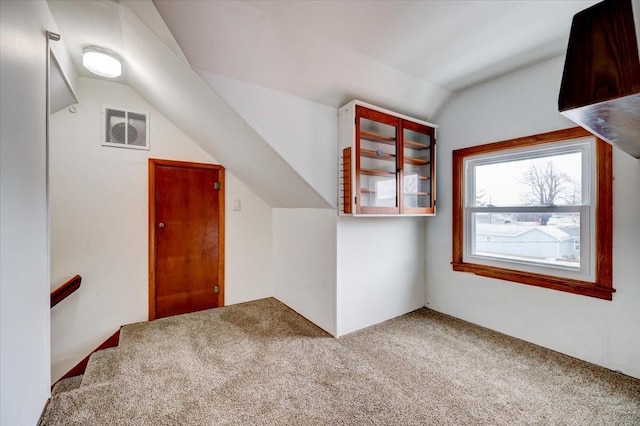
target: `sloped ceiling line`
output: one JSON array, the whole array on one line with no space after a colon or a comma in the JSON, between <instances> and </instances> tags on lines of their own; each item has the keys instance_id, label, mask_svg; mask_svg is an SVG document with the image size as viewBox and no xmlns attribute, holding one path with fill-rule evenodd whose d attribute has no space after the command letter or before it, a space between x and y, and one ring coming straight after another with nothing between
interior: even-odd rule
<instances>
[{"instance_id":1,"label":"sloped ceiling line","mask_svg":"<svg viewBox=\"0 0 640 426\"><path fill-rule=\"evenodd\" d=\"M326 199L336 205L338 176L337 121L337 109L293 96L240 81L212 74L202 70L195 70L201 78L237 112L247 123L313 187Z\"/></svg>"},{"instance_id":2,"label":"sloped ceiling line","mask_svg":"<svg viewBox=\"0 0 640 426\"><path fill-rule=\"evenodd\" d=\"M130 86L159 111L272 207L297 208L334 208L333 204L324 198L273 149L268 143L195 73L176 50L169 47L162 41L171 35L156 28L163 22L158 15L152 24L156 27L155 32L123 3L102 1L64 1L50 0L49 4L56 21L67 42L77 68L87 76L81 65L82 45L97 44L115 51L124 59L126 71L120 81ZM143 12L136 10L139 14L147 16L150 8ZM161 38L158 31L165 35Z\"/></svg>"},{"instance_id":3,"label":"sloped ceiling line","mask_svg":"<svg viewBox=\"0 0 640 426\"><path fill-rule=\"evenodd\" d=\"M127 60L125 75L118 81L129 84L201 146L227 167L268 203L275 206L326 207L335 205L304 170L294 165L287 150L277 149L281 141L266 140L195 73L195 69L287 94L334 108L356 98L402 113L431 121L455 91L469 87L564 52L572 15L598 0L517 1L506 4L502 1L436 1L422 2L371 0L330 2L314 1L297 2L273 0L266 1L116 0L47 0L65 39L75 38L74 61L82 75L87 75L80 65L80 49L85 44L97 44L120 53Z\"/></svg>"},{"instance_id":4,"label":"sloped ceiling line","mask_svg":"<svg viewBox=\"0 0 640 426\"><path fill-rule=\"evenodd\" d=\"M120 7L120 15L123 26L123 37L129 47L126 59L132 71L128 79L130 85L204 149L208 152L269 204L273 207L304 208L333 208L332 203L325 199L276 152L253 128L189 67L185 64L128 8Z\"/></svg>"},{"instance_id":5,"label":"sloped ceiling line","mask_svg":"<svg viewBox=\"0 0 640 426\"><path fill-rule=\"evenodd\" d=\"M427 119L433 116L451 92L343 45L293 24L257 7L251 2L206 1L200 2L186 1L157 1L153 3L194 68L292 95L318 103L336 108L356 98L412 116ZM310 2L278 3L284 8ZM342 2L328 2L339 8Z\"/></svg>"}]
</instances>

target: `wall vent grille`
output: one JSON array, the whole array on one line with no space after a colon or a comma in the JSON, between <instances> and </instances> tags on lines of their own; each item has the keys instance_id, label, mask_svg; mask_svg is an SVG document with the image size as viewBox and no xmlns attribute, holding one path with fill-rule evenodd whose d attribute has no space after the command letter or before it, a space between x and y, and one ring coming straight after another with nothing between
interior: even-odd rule
<instances>
[{"instance_id":1,"label":"wall vent grille","mask_svg":"<svg viewBox=\"0 0 640 426\"><path fill-rule=\"evenodd\" d=\"M102 118L103 118L102 135L102 145L105 146L135 149L149 150L149 118L147 113L132 112L108 107L103 107Z\"/></svg>"}]
</instances>

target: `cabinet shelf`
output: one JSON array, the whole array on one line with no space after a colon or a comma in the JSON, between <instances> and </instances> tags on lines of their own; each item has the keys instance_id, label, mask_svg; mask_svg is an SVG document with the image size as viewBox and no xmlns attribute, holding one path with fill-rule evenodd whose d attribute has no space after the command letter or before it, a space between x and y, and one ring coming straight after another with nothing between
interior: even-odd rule
<instances>
[{"instance_id":1,"label":"cabinet shelf","mask_svg":"<svg viewBox=\"0 0 640 426\"><path fill-rule=\"evenodd\" d=\"M387 161L394 161L394 163L396 159L396 155L388 153L383 153L379 154L375 151L361 148L360 151L362 157L372 158L375 159Z\"/></svg>"},{"instance_id":2,"label":"cabinet shelf","mask_svg":"<svg viewBox=\"0 0 640 426\"><path fill-rule=\"evenodd\" d=\"M419 142L412 141L405 139L404 142L404 147L407 148L415 150L421 150L430 149L430 146L427 145Z\"/></svg>"},{"instance_id":3,"label":"cabinet shelf","mask_svg":"<svg viewBox=\"0 0 640 426\"><path fill-rule=\"evenodd\" d=\"M388 153L384 153L379 154L373 150L361 148L360 151L362 157L364 157L386 161L396 161L396 155ZM413 157L405 157L404 159L405 163L420 166L429 164L429 160Z\"/></svg>"},{"instance_id":4,"label":"cabinet shelf","mask_svg":"<svg viewBox=\"0 0 640 426\"><path fill-rule=\"evenodd\" d=\"M366 140L374 142L382 143L390 145L396 145L396 138L392 136L382 134L370 131L364 130L360 130L360 138Z\"/></svg>"},{"instance_id":5,"label":"cabinet shelf","mask_svg":"<svg viewBox=\"0 0 640 426\"><path fill-rule=\"evenodd\" d=\"M396 145L396 138L392 136L382 134L366 130L360 130L360 139L367 140L372 142L383 143L389 145ZM415 150L421 150L430 149L429 145L422 143L405 139L404 142L404 147Z\"/></svg>"},{"instance_id":6,"label":"cabinet shelf","mask_svg":"<svg viewBox=\"0 0 640 426\"><path fill-rule=\"evenodd\" d=\"M372 176L396 176L394 175L397 173L388 171L373 169L367 169L361 168L360 171L361 174Z\"/></svg>"},{"instance_id":7,"label":"cabinet shelf","mask_svg":"<svg viewBox=\"0 0 640 426\"><path fill-rule=\"evenodd\" d=\"M408 164L422 166L420 165L425 165L429 164L429 160L421 159L422 158L408 157L404 157L404 162Z\"/></svg>"},{"instance_id":8,"label":"cabinet shelf","mask_svg":"<svg viewBox=\"0 0 640 426\"><path fill-rule=\"evenodd\" d=\"M425 192L404 192L405 195L425 196L431 195L429 193Z\"/></svg>"}]
</instances>

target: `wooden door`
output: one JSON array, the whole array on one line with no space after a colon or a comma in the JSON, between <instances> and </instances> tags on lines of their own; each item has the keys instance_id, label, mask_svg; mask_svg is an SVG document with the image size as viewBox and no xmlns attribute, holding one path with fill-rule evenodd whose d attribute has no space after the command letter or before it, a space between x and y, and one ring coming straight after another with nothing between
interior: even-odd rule
<instances>
[{"instance_id":1,"label":"wooden door","mask_svg":"<svg viewBox=\"0 0 640 426\"><path fill-rule=\"evenodd\" d=\"M149 234L150 238L149 299L149 318L154 319L216 307L224 305L223 273L224 269L224 172L223 166L149 159Z\"/></svg>"}]
</instances>

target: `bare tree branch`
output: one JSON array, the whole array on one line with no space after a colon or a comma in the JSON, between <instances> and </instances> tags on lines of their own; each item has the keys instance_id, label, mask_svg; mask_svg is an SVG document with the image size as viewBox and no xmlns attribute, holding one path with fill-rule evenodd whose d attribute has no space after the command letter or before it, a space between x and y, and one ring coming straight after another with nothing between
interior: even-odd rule
<instances>
[{"instance_id":1,"label":"bare tree branch","mask_svg":"<svg viewBox=\"0 0 640 426\"><path fill-rule=\"evenodd\" d=\"M575 183L567 174L554 168L553 161L548 161L543 165L536 165L534 162L524 173L519 182L527 186L528 191L525 195L525 202L531 205L550 206L561 200L567 201L574 200L579 200L579 191Z\"/></svg>"}]
</instances>

